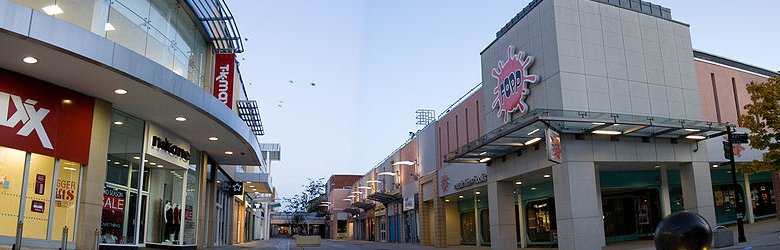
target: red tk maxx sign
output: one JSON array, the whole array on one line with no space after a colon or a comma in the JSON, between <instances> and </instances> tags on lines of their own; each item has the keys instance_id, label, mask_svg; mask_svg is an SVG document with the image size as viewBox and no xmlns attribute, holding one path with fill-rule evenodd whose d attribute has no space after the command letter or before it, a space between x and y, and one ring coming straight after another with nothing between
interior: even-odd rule
<instances>
[{"instance_id":1,"label":"red tk maxx sign","mask_svg":"<svg viewBox=\"0 0 780 250\"><path fill-rule=\"evenodd\" d=\"M235 63L235 54L230 53L228 54L216 54L214 71L213 94L218 100L226 105L232 110L233 98Z\"/></svg>"},{"instance_id":2,"label":"red tk maxx sign","mask_svg":"<svg viewBox=\"0 0 780 250\"><path fill-rule=\"evenodd\" d=\"M524 112L528 111L528 104L526 104L524 99L530 92L527 85L531 83L536 83L539 77L536 75L528 75L528 69L533 63L535 59L531 56L526 56L524 52L520 51L515 54L513 46L509 46L507 53L507 62L498 61L498 68L492 68L491 76L497 79L497 84L493 91L496 97L492 104L492 108L498 108L497 117L504 115L504 123L509 122L510 113L517 111Z\"/></svg>"}]
</instances>

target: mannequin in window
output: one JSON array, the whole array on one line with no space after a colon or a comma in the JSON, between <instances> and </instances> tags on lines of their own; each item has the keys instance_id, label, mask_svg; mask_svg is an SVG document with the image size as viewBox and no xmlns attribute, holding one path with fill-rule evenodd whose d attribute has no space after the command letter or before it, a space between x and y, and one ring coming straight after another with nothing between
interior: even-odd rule
<instances>
[{"instance_id":1,"label":"mannequin in window","mask_svg":"<svg viewBox=\"0 0 780 250\"><path fill-rule=\"evenodd\" d=\"M178 205L179 204L175 204L173 210L173 226L174 232L171 233L175 236L173 236L173 241L178 240L179 236L180 226L181 226L180 222L181 218L181 210Z\"/></svg>"},{"instance_id":2,"label":"mannequin in window","mask_svg":"<svg viewBox=\"0 0 780 250\"><path fill-rule=\"evenodd\" d=\"M165 205L164 209L165 213L164 218L165 226L164 233L164 237L165 241L170 241L173 239L173 235L172 235L174 230L173 221L173 207L170 202L169 200Z\"/></svg>"}]
</instances>

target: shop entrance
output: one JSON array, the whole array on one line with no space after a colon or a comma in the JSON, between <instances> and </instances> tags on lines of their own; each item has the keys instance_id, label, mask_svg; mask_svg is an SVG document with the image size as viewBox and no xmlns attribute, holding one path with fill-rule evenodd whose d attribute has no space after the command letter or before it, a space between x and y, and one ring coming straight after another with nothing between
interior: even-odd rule
<instances>
[{"instance_id":1,"label":"shop entrance","mask_svg":"<svg viewBox=\"0 0 780 250\"><path fill-rule=\"evenodd\" d=\"M604 218L604 229L607 242L637 240L644 237L652 237L654 230L658 223L661 215L659 194L657 190L653 189L625 192L607 194L602 193L602 207Z\"/></svg>"}]
</instances>

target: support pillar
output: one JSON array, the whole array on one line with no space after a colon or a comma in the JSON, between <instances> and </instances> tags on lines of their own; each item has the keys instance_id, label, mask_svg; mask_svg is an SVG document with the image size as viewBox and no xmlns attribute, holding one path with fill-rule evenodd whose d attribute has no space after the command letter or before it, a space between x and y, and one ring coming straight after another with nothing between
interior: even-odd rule
<instances>
[{"instance_id":1,"label":"support pillar","mask_svg":"<svg viewBox=\"0 0 780 250\"><path fill-rule=\"evenodd\" d=\"M489 212L491 245L491 249L517 249L517 244L515 222L514 201L514 184L510 182L500 181L496 181L487 183L488 191Z\"/></svg>"},{"instance_id":2,"label":"support pillar","mask_svg":"<svg viewBox=\"0 0 780 250\"><path fill-rule=\"evenodd\" d=\"M103 194L106 172L106 163L108 158L108 154L112 106L111 104L100 99L95 99L89 157L87 166L83 168L81 175L81 180L78 217L75 230L71 232L76 233L76 249L91 249L96 240L95 234L95 230L101 228L103 200Z\"/></svg>"},{"instance_id":3,"label":"support pillar","mask_svg":"<svg viewBox=\"0 0 780 250\"><path fill-rule=\"evenodd\" d=\"M518 185L517 190L517 201L518 211L517 220L519 224L519 231L520 229L519 235L520 239L517 239L520 243L521 248L527 248L527 236L525 220L525 208L523 204L522 187Z\"/></svg>"},{"instance_id":4,"label":"support pillar","mask_svg":"<svg viewBox=\"0 0 780 250\"><path fill-rule=\"evenodd\" d=\"M478 205L478 195L474 194L473 205L473 209L475 221L474 226L475 226L475 230L476 238L475 236L476 242L476 246L481 246L481 239L480 234L481 236L481 230L479 218Z\"/></svg>"},{"instance_id":5,"label":"support pillar","mask_svg":"<svg viewBox=\"0 0 780 250\"><path fill-rule=\"evenodd\" d=\"M697 213L706 219L709 224L714 227L717 223L715 214L709 162L692 162L683 164L682 163L680 171L684 210Z\"/></svg>"},{"instance_id":6,"label":"support pillar","mask_svg":"<svg viewBox=\"0 0 780 250\"><path fill-rule=\"evenodd\" d=\"M671 214L671 201L669 191L669 186L667 168L666 166L660 166L661 189L660 199L662 206L662 211L663 217L667 216Z\"/></svg>"},{"instance_id":7,"label":"support pillar","mask_svg":"<svg viewBox=\"0 0 780 250\"><path fill-rule=\"evenodd\" d=\"M596 199L599 195L599 185L597 177L597 172L594 162L567 162L552 166L552 175L553 179L558 236L558 249L602 249L605 245L605 236L602 215L600 208L601 200Z\"/></svg>"},{"instance_id":8,"label":"support pillar","mask_svg":"<svg viewBox=\"0 0 780 250\"><path fill-rule=\"evenodd\" d=\"M745 197L744 199L746 208L746 212L745 216L747 217L749 223L751 224L755 223L755 217L753 211L752 205L754 201L753 201L750 187L749 174L747 174L743 173L744 189L743 187L744 192L743 197Z\"/></svg>"}]
</instances>

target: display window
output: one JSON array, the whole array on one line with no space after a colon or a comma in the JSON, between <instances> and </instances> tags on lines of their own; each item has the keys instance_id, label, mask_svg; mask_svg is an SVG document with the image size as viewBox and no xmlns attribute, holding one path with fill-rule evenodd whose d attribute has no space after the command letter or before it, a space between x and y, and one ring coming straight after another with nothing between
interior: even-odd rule
<instances>
[{"instance_id":1,"label":"display window","mask_svg":"<svg viewBox=\"0 0 780 250\"><path fill-rule=\"evenodd\" d=\"M543 243L549 243L557 240L557 226L556 222L554 198L548 198L546 199L526 202L525 208L526 216L526 229L528 238L530 242Z\"/></svg>"},{"instance_id":2,"label":"display window","mask_svg":"<svg viewBox=\"0 0 780 250\"><path fill-rule=\"evenodd\" d=\"M49 211L51 207L51 185L53 177L54 167L54 158L37 154L32 154L31 157L28 176L27 175L28 183L25 204L24 223L23 238L46 239L48 230L48 225Z\"/></svg>"},{"instance_id":3,"label":"display window","mask_svg":"<svg viewBox=\"0 0 780 250\"><path fill-rule=\"evenodd\" d=\"M773 185L771 181L767 182L759 182L750 184L751 197L753 212L754 216L759 217L764 217L771 216L776 214L776 202L774 194Z\"/></svg>"},{"instance_id":4,"label":"display window","mask_svg":"<svg viewBox=\"0 0 780 250\"><path fill-rule=\"evenodd\" d=\"M728 184L724 185L714 185L713 188L714 201L715 205L716 219L718 224L725 224L732 223L736 222L737 199L736 194L734 190L732 185ZM741 194L743 193L742 185L737 185L738 189L737 192Z\"/></svg>"},{"instance_id":5,"label":"display window","mask_svg":"<svg viewBox=\"0 0 780 250\"><path fill-rule=\"evenodd\" d=\"M52 240L62 240L61 230L65 227L69 228L68 241L74 241L78 191L80 187L80 164L64 160L60 160L57 173L55 200L53 206L53 225Z\"/></svg>"},{"instance_id":6,"label":"display window","mask_svg":"<svg viewBox=\"0 0 780 250\"><path fill-rule=\"evenodd\" d=\"M22 193L22 183L24 173L26 152L10 148L0 147L0 204L4 204L0 210L0 225L5 225L0 227L0 236L10 236L12 237L16 235L16 226L19 215L20 198Z\"/></svg>"}]
</instances>

